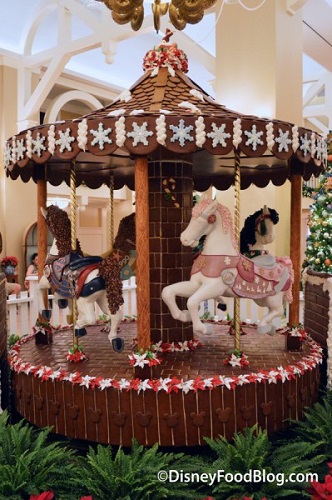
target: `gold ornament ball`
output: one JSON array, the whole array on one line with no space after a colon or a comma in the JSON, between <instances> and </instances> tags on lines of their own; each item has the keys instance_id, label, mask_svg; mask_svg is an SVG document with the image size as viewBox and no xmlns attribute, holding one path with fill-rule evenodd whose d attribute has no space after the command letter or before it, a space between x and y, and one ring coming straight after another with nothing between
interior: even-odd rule
<instances>
[{"instance_id":1,"label":"gold ornament ball","mask_svg":"<svg viewBox=\"0 0 332 500\"><path fill-rule=\"evenodd\" d=\"M322 224L323 226L327 226L328 224L328 222L327 221L323 221Z\"/></svg>"},{"instance_id":2,"label":"gold ornament ball","mask_svg":"<svg viewBox=\"0 0 332 500\"><path fill-rule=\"evenodd\" d=\"M316 258L315 260L315 264L320 264L320 262L321 262L319 258Z\"/></svg>"}]
</instances>

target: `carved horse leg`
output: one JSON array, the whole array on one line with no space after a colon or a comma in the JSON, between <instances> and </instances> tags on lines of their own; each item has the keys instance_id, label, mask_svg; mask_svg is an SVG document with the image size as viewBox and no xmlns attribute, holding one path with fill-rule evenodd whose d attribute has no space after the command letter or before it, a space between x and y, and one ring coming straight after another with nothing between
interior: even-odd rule
<instances>
[{"instance_id":1,"label":"carved horse leg","mask_svg":"<svg viewBox=\"0 0 332 500\"><path fill-rule=\"evenodd\" d=\"M171 285L165 287L162 291L162 298L165 303L168 307L171 314L173 318L182 322L187 322L191 321L191 317L188 310L181 311L178 307L176 303L176 296L188 298L200 287L200 283L192 280L190 281L186 281L175 283Z\"/></svg>"},{"instance_id":2,"label":"carved horse leg","mask_svg":"<svg viewBox=\"0 0 332 500\"><path fill-rule=\"evenodd\" d=\"M275 328L272 324L272 320L277 317L282 317L284 312L283 299L283 292L279 292L278 294L271 296L266 297L262 299L254 299L258 306L268 308L268 311L259 322L257 328L258 333L268 333L269 335L273 335L275 331Z\"/></svg>"},{"instance_id":3,"label":"carved horse leg","mask_svg":"<svg viewBox=\"0 0 332 500\"><path fill-rule=\"evenodd\" d=\"M214 278L202 283L199 289L193 294L189 298L187 302L188 309L193 323L193 333L212 334L212 325L204 323L200 320L199 313L199 307L201 302L205 300L213 299L218 296L223 294L226 287L221 284L221 280L218 278Z\"/></svg>"},{"instance_id":4,"label":"carved horse leg","mask_svg":"<svg viewBox=\"0 0 332 500\"><path fill-rule=\"evenodd\" d=\"M45 276L42 276L38 284L37 288L38 306L39 312L42 316L42 311L49 309L48 308L48 303L45 303L45 294L44 292L49 290L50 288L50 284L48 280Z\"/></svg>"}]
</instances>

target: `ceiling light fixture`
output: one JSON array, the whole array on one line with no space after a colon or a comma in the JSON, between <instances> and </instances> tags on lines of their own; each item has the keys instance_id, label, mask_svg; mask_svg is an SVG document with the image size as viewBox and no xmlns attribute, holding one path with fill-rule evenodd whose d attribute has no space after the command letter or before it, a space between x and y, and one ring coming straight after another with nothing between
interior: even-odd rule
<instances>
[{"instance_id":1,"label":"ceiling light fixture","mask_svg":"<svg viewBox=\"0 0 332 500\"><path fill-rule=\"evenodd\" d=\"M172 0L169 2L162 2L162 0L154 0L152 4L152 9L154 21L154 29L158 32L160 28L160 20L168 11L170 21L177 30L183 30L187 23L192 24L196 24L202 20L204 16L204 11L212 7L218 0ZM143 0L97 0L102 2L111 10L113 20L118 24L126 24L130 22L131 26L134 31L138 31L142 25L144 18L144 11Z\"/></svg>"}]
</instances>

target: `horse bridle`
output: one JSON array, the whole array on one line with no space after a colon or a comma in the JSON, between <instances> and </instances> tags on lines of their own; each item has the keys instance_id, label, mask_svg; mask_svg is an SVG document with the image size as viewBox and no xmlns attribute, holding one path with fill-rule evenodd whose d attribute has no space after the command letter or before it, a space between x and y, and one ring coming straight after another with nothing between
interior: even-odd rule
<instances>
[{"instance_id":1,"label":"horse bridle","mask_svg":"<svg viewBox=\"0 0 332 500\"><path fill-rule=\"evenodd\" d=\"M264 223L265 229L265 230L261 231L259 228L260 224L266 219L271 219L271 215L269 214L262 214L256 219L255 224L255 231L257 231L260 236L264 236L266 235L266 227Z\"/></svg>"}]
</instances>

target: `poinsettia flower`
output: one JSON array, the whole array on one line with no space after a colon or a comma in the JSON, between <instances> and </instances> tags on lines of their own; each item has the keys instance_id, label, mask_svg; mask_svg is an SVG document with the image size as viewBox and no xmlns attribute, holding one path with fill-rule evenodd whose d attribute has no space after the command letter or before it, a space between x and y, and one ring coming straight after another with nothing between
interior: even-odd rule
<instances>
[{"instance_id":1,"label":"poinsettia flower","mask_svg":"<svg viewBox=\"0 0 332 500\"><path fill-rule=\"evenodd\" d=\"M98 386L100 390L103 390L109 387L111 387L113 386L113 382L112 379L108 378L107 379L103 378L101 378L100 381L99 386Z\"/></svg>"},{"instance_id":2,"label":"poinsettia flower","mask_svg":"<svg viewBox=\"0 0 332 500\"><path fill-rule=\"evenodd\" d=\"M181 380L175 377L173 377L170 381L167 388L167 393L169 393L173 392L178 393L180 384L181 384Z\"/></svg>"},{"instance_id":3,"label":"poinsettia flower","mask_svg":"<svg viewBox=\"0 0 332 500\"><path fill-rule=\"evenodd\" d=\"M46 492L44 492L40 494L34 495L30 495L29 500L50 500L54 499L54 493L50 491Z\"/></svg>"},{"instance_id":4,"label":"poinsettia flower","mask_svg":"<svg viewBox=\"0 0 332 500\"><path fill-rule=\"evenodd\" d=\"M146 379L139 382L137 389L138 395L142 389L143 392L144 391L151 388L150 380L148 379Z\"/></svg>"}]
</instances>

